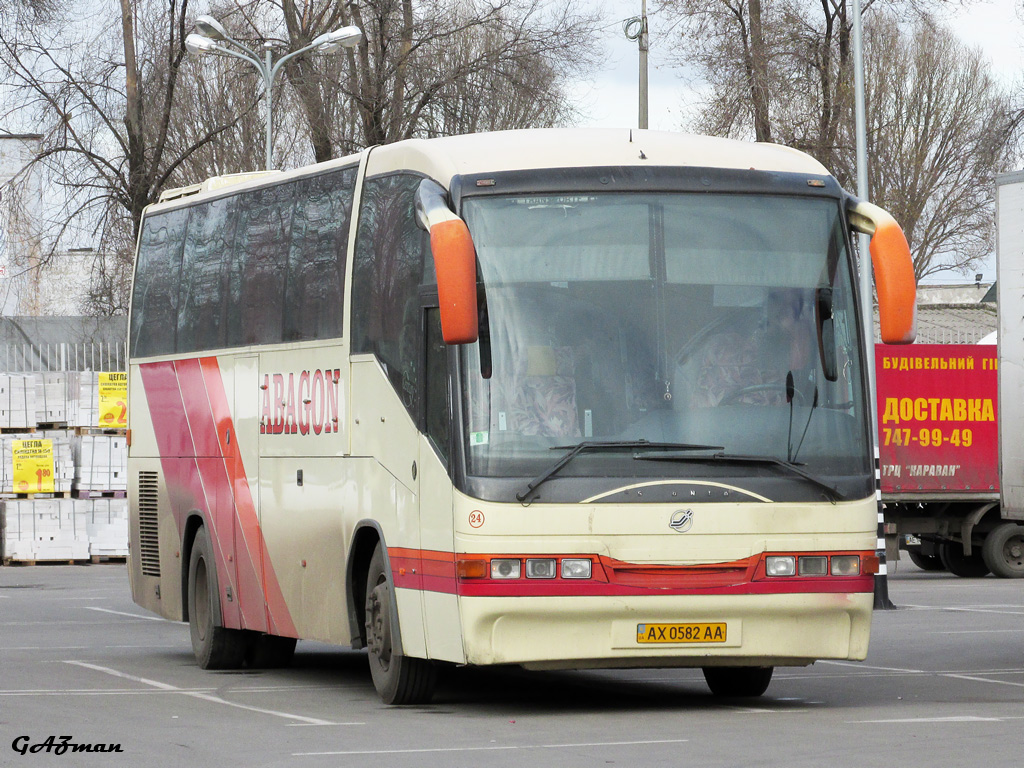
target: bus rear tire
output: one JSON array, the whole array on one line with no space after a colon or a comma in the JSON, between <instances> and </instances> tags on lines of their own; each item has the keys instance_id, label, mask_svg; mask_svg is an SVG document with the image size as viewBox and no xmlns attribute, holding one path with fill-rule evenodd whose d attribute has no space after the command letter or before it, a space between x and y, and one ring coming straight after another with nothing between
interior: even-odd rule
<instances>
[{"instance_id":1,"label":"bus rear tire","mask_svg":"<svg viewBox=\"0 0 1024 768\"><path fill-rule=\"evenodd\" d=\"M187 593L191 643L199 667L203 669L235 669L242 666L249 646L248 638L243 631L223 628L220 604L220 595L212 546L206 527L200 527L195 535L189 563L188 595Z\"/></svg>"},{"instance_id":2,"label":"bus rear tire","mask_svg":"<svg viewBox=\"0 0 1024 768\"><path fill-rule=\"evenodd\" d=\"M943 565L950 573L959 577L970 578L980 578L988 574L990 570L981 553L974 548L970 556L965 555L961 543L953 541L942 541L939 546L939 554Z\"/></svg>"},{"instance_id":3,"label":"bus rear tire","mask_svg":"<svg viewBox=\"0 0 1024 768\"><path fill-rule=\"evenodd\" d=\"M1003 578L1024 578L1024 526L1013 523L1003 523L987 534L982 549L982 555L985 563L995 576Z\"/></svg>"},{"instance_id":4,"label":"bus rear tire","mask_svg":"<svg viewBox=\"0 0 1024 768\"><path fill-rule=\"evenodd\" d=\"M768 689L773 673L773 667L704 667L702 670L707 684L714 696L728 698L757 697L762 695Z\"/></svg>"},{"instance_id":5,"label":"bus rear tire","mask_svg":"<svg viewBox=\"0 0 1024 768\"><path fill-rule=\"evenodd\" d=\"M392 584L390 575L387 571L380 543L378 544L371 559L367 574L365 606L366 643L370 670L374 685L382 701L388 704L425 704L431 699L436 681L436 667L431 661L402 655L393 646L393 627L397 627L397 619L392 608Z\"/></svg>"}]
</instances>

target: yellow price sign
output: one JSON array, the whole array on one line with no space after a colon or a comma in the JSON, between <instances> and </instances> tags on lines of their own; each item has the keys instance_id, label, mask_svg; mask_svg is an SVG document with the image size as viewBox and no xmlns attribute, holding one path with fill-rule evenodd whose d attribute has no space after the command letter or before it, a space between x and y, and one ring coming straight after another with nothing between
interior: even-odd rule
<instances>
[{"instance_id":1,"label":"yellow price sign","mask_svg":"<svg viewBox=\"0 0 1024 768\"><path fill-rule=\"evenodd\" d=\"M122 372L98 372L98 427L127 427L127 374Z\"/></svg>"},{"instance_id":2,"label":"yellow price sign","mask_svg":"<svg viewBox=\"0 0 1024 768\"><path fill-rule=\"evenodd\" d=\"M55 491L54 472L53 441L48 439L12 440L12 474L14 491L18 493L51 493Z\"/></svg>"}]
</instances>

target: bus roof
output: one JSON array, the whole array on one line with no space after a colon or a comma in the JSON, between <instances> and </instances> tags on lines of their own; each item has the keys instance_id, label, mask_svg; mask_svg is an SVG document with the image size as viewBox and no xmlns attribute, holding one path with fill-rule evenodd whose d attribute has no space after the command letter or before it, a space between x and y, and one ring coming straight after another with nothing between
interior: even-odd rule
<instances>
[{"instance_id":1,"label":"bus roof","mask_svg":"<svg viewBox=\"0 0 1024 768\"><path fill-rule=\"evenodd\" d=\"M632 129L536 129L473 134L432 139L413 139L372 149L366 173L374 174L414 167L446 185L456 175L535 169L606 166L680 166L804 173L814 175L829 175L829 171L807 154L784 146L678 133Z\"/></svg>"},{"instance_id":2,"label":"bus roof","mask_svg":"<svg viewBox=\"0 0 1024 768\"><path fill-rule=\"evenodd\" d=\"M489 132L428 139L411 139L370 148L367 164L367 175L410 170L430 176L446 187L456 175L494 173L519 170L616 166L665 166L699 167L829 175L829 171L809 155L785 146L680 133L631 129L536 129ZM303 167L286 172L277 171L234 174L211 178L199 184L165 191L159 203L179 204L196 195L218 192L229 186L253 187L280 182L357 162L359 156L348 156L316 165Z\"/></svg>"}]
</instances>

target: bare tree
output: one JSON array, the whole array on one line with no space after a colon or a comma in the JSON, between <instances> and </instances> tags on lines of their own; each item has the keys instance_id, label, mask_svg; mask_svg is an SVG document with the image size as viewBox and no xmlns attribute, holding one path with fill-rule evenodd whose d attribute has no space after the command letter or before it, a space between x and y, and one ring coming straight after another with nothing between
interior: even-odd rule
<instances>
[{"instance_id":1,"label":"bare tree","mask_svg":"<svg viewBox=\"0 0 1024 768\"><path fill-rule=\"evenodd\" d=\"M486 130L546 126L571 119L573 113L563 89L566 82L594 59L597 16L575 0L558 5L535 0L441 0L429 3L406 0L364 0L342 3L331 0L280 0L276 2L239 2L225 20L240 38L257 45L265 40L291 51L304 46L324 32L353 23L366 35L363 44L336 57L312 53L293 58L284 71L309 136L313 159L322 161L375 144L465 130ZM274 40L270 29L284 29L287 40Z\"/></svg>"},{"instance_id":2,"label":"bare tree","mask_svg":"<svg viewBox=\"0 0 1024 768\"><path fill-rule=\"evenodd\" d=\"M978 52L969 51L927 14L928 0L905 0L885 9L869 0L864 3L868 99L870 196L888 206L906 228L919 278L943 269L967 270L991 248L991 174L1006 167L1016 147L1019 121L1007 97L994 82ZM852 51L849 0L759 0L665 0L664 10L674 14L682 31L679 59L695 63L710 86L711 95L692 121L695 129L719 135L772 140L806 151L827 166L848 189L855 184ZM762 31L763 67L758 63L755 17Z\"/></svg>"},{"instance_id":3,"label":"bare tree","mask_svg":"<svg viewBox=\"0 0 1024 768\"><path fill-rule=\"evenodd\" d=\"M869 183L872 199L887 207L903 226L913 250L915 271L919 279L943 270L968 271L993 248L994 173L1009 170L1016 155L1020 116L1007 93L996 84L980 51L966 47L948 30L924 16L911 33L904 33L889 15L877 14L866 30L865 69L868 128Z\"/></svg>"},{"instance_id":4,"label":"bare tree","mask_svg":"<svg viewBox=\"0 0 1024 768\"><path fill-rule=\"evenodd\" d=\"M126 229L120 220L126 217L131 233L137 231L144 207L154 201L190 155L221 133L229 124L208 126L187 145L172 133L172 117L183 109L176 90L185 53L182 41L188 14L188 0L119 2L119 13L114 23L98 24L94 18L83 20L72 2L62 6L50 0L46 20L24 13L5 17L0 34L0 60L5 70L4 85L13 98L8 118L21 117L44 134L40 153L33 163L55 193L61 193L49 215L52 225L47 251L50 256L77 238L100 239L112 243L106 232ZM116 309L127 307L118 299Z\"/></svg>"}]
</instances>

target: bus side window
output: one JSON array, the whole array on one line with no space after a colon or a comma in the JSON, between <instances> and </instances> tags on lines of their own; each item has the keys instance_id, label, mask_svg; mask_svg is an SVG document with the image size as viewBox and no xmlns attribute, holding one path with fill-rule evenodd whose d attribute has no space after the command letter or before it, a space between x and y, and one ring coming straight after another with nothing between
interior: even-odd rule
<instances>
[{"instance_id":1,"label":"bus side window","mask_svg":"<svg viewBox=\"0 0 1024 768\"><path fill-rule=\"evenodd\" d=\"M139 357L174 353L175 349L175 330L177 323L181 262L189 210L184 208L145 218L142 229L132 302L130 327L131 355Z\"/></svg>"},{"instance_id":2,"label":"bus side window","mask_svg":"<svg viewBox=\"0 0 1024 768\"><path fill-rule=\"evenodd\" d=\"M228 266L237 218L235 214L237 196L231 196L191 207L182 265L176 352L191 352L225 347L227 343L227 304L224 300Z\"/></svg>"},{"instance_id":3,"label":"bus side window","mask_svg":"<svg viewBox=\"0 0 1024 768\"><path fill-rule=\"evenodd\" d=\"M351 348L353 354L373 353L380 360L396 392L416 423L420 423L422 339L420 287L423 283L429 235L417 226L414 207L415 195L422 177L409 174L396 174L369 179L364 183L353 267Z\"/></svg>"},{"instance_id":4,"label":"bus side window","mask_svg":"<svg viewBox=\"0 0 1024 768\"><path fill-rule=\"evenodd\" d=\"M356 167L350 167L332 173L301 180L297 183L296 203L292 223L284 308L284 341L338 338L343 334L343 295L347 264L347 247L356 175Z\"/></svg>"},{"instance_id":5,"label":"bus side window","mask_svg":"<svg viewBox=\"0 0 1024 768\"><path fill-rule=\"evenodd\" d=\"M451 409L449 393L448 364L448 346L444 341L441 328L440 311L438 307L425 308L425 350L426 354L424 388L425 431L444 460L448 462L451 440Z\"/></svg>"},{"instance_id":6,"label":"bus side window","mask_svg":"<svg viewBox=\"0 0 1024 768\"><path fill-rule=\"evenodd\" d=\"M282 341L285 280L290 239L294 187L293 183L259 189L239 195L239 212L238 229L234 242L230 279L228 343L232 346L278 343Z\"/></svg>"}]
</instances>

